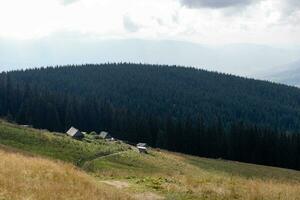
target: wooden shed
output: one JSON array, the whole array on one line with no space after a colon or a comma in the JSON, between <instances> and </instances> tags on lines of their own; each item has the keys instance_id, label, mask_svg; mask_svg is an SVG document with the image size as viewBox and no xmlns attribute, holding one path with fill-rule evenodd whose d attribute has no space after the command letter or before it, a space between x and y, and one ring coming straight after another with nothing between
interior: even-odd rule
<instances>
[{"instance_id":1,"label":"wooden shed","mask_svg":"<svg viewBox=\"0 0 300 200\"><path fill-rule=\"evenodd\" d=\"M100 138L105 139L112 139L112 137L108 132L104 131L103 131L99 134Z\"/></svg>"}]
</instances>

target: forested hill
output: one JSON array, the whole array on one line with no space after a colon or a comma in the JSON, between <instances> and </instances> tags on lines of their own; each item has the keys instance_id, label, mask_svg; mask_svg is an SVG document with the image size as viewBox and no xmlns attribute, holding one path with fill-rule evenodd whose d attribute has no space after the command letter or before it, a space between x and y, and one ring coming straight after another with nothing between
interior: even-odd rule
<instances>
[{"instance_id":1,"label":"forested hill","mask_svg":"<svg viewBox=\"0 0 300 200\"><path fill-rule=\"evenodd\" d=\"M69 66L2 73L0 79L0 99L1 103L0 112L2 116L22 124L31 124L38 128L46 128L50 130L65 131L72 125L84 131L93 131L108 130L116 137L136 142L143 141L155 146L177 151L213 157L221 157L236 160L294 168L300 168L300 139L299 134L292 134L300 131L300 89L272 83L205 71L192 68L135 64L103 64L99 65Z\"/></svg>"}]
</instances>

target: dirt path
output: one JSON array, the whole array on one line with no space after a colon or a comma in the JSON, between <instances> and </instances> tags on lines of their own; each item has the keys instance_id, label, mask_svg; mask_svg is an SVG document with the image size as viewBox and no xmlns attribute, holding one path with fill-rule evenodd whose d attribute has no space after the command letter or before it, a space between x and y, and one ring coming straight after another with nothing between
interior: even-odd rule
<instances>
[{"instance_id":1,"label":"dirt path","mask_svg":"<svg viewBox=\"0 0 300 200\"><path fill-rule=\"evenodd\" d=\"M140 200L162 200L165 198L161 196L152 192L145 192L143 193L134 194L132 195L133 199ZM129 187L130 185L129 183L125 181L111 180L107 180L105 181L101 181L101 182L114 187L118 189L125 189Z\"/></svg>"},{"instance_id":2,"label":"dirt path","mask_svg":"<svg viewBox=\"0 0 300 200\"><path fill-rule=\"evenodd\" d=\"M143 193L133 194L132 197L137 200L162 200L166 198L152 192L145 192ZM100 181L103 183L116 188L119 189L125 189L129 187L130 187L130 185L129 183L125 181L113 180L106 180L104 181ZM132 150L126 150L128 151L123 151L114 153L112 154L101 156L96 156L85 161L85 163L90 162L95 159L100 159L104 158L121 154L125 153Z\"/></svg>"},{"instance_id":3,"label":"dirt path","mask_svg":"<svg viewBox=\"0 0 300 200\"><path fill-rule=\"evenodd\" d=\"M127 151L122 151L110 154L102 156L99 156L91 160L97 159L100 159L112 156L122 154L127 152L131 150L125 150Z\"/></svg>"},{"instance_id":4,"label":"dirt path","mask_svg":"<svg viewBox=\"0 0 300 200\"><path fill-rule=\"evenodd\" d=\"M88 158L82 159L77 162L78 167L79 166L83 166L87 163L92 161L96 159L103 158L116 155L124 153L129 151L131 150L125 150L127 151L122 151L106 155L102 155L96 154L95 155Z\"/></svg>"},{"instance_id":5,"label":"dirt path","mask_svg":"<svg viewBox=\"0 0 300 200\"><path fill-rule=\"evenodd\" d=\"M161 196L151 192L145 192L147 193L143 193L137 194L133 196L135 198L133 199L140 200L162 200L165 198Z\"/></svg>"},{"instance_id":6,"label":"dirt path","mask_svg":"<svg viewBox=\"0 0 300 200\"><path fill-rule=\"evenodd\" d=\"M128 188L129 187L129 183L124 181L108 180L106 181L101 181L101 182L106 184L117 188L120 189Z\"/></svg>"}]
</instances>

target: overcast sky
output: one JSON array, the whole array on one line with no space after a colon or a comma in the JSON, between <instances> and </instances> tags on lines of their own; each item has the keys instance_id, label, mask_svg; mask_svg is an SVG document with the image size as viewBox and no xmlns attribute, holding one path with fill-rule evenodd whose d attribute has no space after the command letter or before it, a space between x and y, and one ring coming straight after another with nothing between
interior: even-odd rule
<instances>
[{"instance_id":1,"label":"overcast sky","mask_svg":"<svg viewBox=\"0 0 300 200\"><path fill-rule=\"evenodd\" d=\"M0 71L28 67L38 67L44 65L53 65L108 62L119 61L145 62L167 64L191 65L198 67L243 75L248 75L279 65L291 63L300 60L300 0L0 0ZM129 42L118 42L126 39Z\"/></svg>"},{"instance_id":2,"label":"overcast sky","mask_svg":"<svg viewBox=\"0 0 300 200\"><path fill-rule=\"evenodd\" d=\"M285 45L300 44L300 0L295 0L0 0L0 38L5 39L16 39L20 40L45 37L55 33L70 32L91 37L112 38L131 38L154 39L184 40L207 44L242 43L248 43L278 45Z\"/></svg>"}]
</instances>

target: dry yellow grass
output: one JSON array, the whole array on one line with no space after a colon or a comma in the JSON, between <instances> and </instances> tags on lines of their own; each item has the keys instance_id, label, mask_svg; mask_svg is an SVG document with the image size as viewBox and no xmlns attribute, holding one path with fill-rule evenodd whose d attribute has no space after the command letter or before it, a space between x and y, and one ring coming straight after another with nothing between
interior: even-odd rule
<instances>
[{"instance_id":1,"label":"dry yellow grass","mask_svg":"<svg viewBox=\"0 0 300 200\"><path fill-rule=\"evenodd\" d=\"M49 160L42 158L23 155L15 152L7 152L6 150L0 149L0 199L11 200L51 200L65 200L70 199L75 200L86 199L90 200L109 199L130 199L126 194L100 183L95 181L93 177L91 177L70 164Z\"/></svg>"},{"instance_id":2,"label":"dry yellow grass","mask_svg":"<svg viewBox=\"0 0 300 200\"><path fill-rule=\"evenodd\" d=\"M173 160L173 163L184 163L182 167L178 167L180 170L171 175L176 181L176 183L167 183L163 186L169 189L168 190L181 193L188 193L195 197L195 199L224 199L229 200L233 199L250 200L300 200L300 183L297 177L293 180L287 178L285 179L256 177L248 178L239 175L235 175L219 171L212 171L188 163L182 155L169 154L164 154L165 160L169 159ZM241 163L241 167L247 167L247 164ZM300 174L299 172L295 172L295 176ZM269 168L269 170L277 170L275 169ZM258 168L261 166L255 166ZM178 187L179 184L182 187Z\"/></svg>"},{"instance_id":3,"label":"dry yellow grass","mask_svg":"<svg viewBox=\"0 0 300 200\"><path fill-rule=\"evenodd\" d=\"M132 152L128 152L103 159L99 159L89 164L94 164L96 175L103 179L108 178L123 180L127 179L137 191L142 192L153 191L171 200L178 199L185 199L230 200L234 199L247 200L300 200L300 177L291 177L290 174L294 176L299 176L300 172L289 170L249 164L193 157L164 151L158 152L153 152L149 155L142 155ZM207 162L215 167L219 163L223 168L231 167L231 174L225 170L216 170L205 165L196 165L202 162ZM232 166L236 166L240 168L241 174L238 174L238 170ZM195 159L195 164L190 162L190 158ZM268 169L272 175L265 174Z\"/></svg>"}]
</instances>

